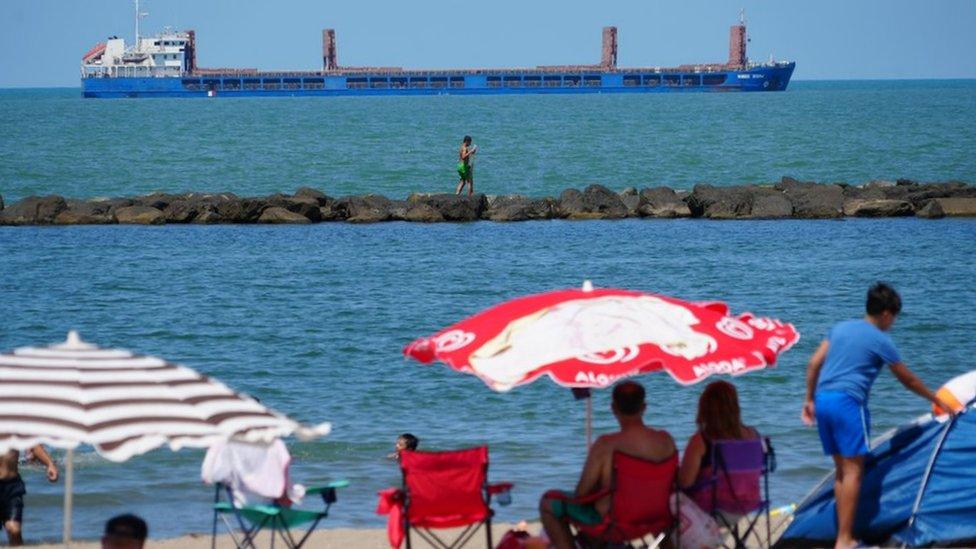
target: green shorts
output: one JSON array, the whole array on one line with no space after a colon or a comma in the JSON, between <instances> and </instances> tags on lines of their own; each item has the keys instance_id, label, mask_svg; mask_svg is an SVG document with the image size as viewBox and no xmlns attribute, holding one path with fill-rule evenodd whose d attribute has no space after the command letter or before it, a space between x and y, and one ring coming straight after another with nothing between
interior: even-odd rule
<instances>
[{"instance_id":1,"label":"green shorts","mask_svg":"<svg viewBox=\"0 0 976 549\"><path fill-rule=\"evenodd\" d=\"M603 522L603 516L599 513L594 504L576 504L560 500L552 499L550 501L552 510L555 516L560 519L568 516L574 522L587 525L595 525ZM570 498L574 497L573 492L564 491L563 494Z\"/></svg>"},{"instance_id":2,"label":"green shorts","mask_svg":"<svg viewBox=\"0 0 976 549\"><path fill-rule=\"evenodd\" d=\"M457 165L457 172L461 180L468 180L472 177L472 172L471 167L463 162L459 162Z\"/></svg>"}]
</instances>

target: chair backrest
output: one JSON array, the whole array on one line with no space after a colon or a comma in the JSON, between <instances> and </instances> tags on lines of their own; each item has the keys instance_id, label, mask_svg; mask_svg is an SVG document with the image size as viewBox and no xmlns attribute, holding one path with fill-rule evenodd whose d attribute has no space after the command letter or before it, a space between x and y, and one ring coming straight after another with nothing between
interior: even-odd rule
<instances>
[{"instance_id":1,"label":"chair backrest","mask_svg":"<svg viewBox=\"0 0 976 549\"><path fill-rule=\"evenodd\" d=\"M626 541L643 536L650 532L660 533L670 526L674 519L669 503L670 497L674 490L678 466L678 458L677 453L662 461L657 462L639 458L620 452L615 452L613 458L613 479L609 520L613 523L611 533L613 539L608 541Z\"/></svg>"},{"instance_id":2,"label":"chair backrest","mask_svg":"<svg viewBox=\"0 0 976 549\"><path fill-rule=\"evenodd\" d=\"M712 464L714 479L713 487L714 509L731 513L742 514L750 512L758 508L762 502L760 483L767 470L767 456L764 444L761 438L742 440L718 440L712 442Z\"/></svg>"},{"instance_id":3,"label":"chair backrest","mask_svg":"<svg viewBox=\"0 0 976 549\"><path fill-rule=\"evenodd\" d=\"M411 521L422 518L460 516L483 516L489 512L485 491L487 483L488 448L483 446L464 450L437 452L403 451L400 455L400 464L408 499L407 518Z\"/></svg>"}]
</instances>

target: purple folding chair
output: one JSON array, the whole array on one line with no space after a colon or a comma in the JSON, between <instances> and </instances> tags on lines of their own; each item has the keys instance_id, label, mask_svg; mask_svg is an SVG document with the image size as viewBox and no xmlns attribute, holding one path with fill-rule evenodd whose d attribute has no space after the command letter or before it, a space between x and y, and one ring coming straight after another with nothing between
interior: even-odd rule
<instances>
[{"instance_id":1,"label":"purple folding chair","mask_svg":"<svg viewBox=\"0 0 976 549\"><path fill-rule=\"evenodd\" d=\"M768 437L748 440L718 440L711 443L712 475L696 486L696 490L710 490L711 514L732 534L736 549L746 548L745 542L753 533L761 545L763 540L755 529L760 519L765 518L766 527L765 546L769 547L771 543L769 484L769 475L775 468L775 454ZM741 517L747 517L747 527L740 531L739 525Z\"/></svg>"}]
</instances>

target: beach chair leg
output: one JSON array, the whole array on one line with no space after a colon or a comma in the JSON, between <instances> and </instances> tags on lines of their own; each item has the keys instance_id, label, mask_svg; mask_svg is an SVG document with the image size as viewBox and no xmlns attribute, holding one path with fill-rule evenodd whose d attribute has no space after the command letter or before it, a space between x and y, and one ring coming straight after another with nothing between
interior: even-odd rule
<instances>
[{"instance_id":1,"label":"beach chair leg","mask_svg":"<svg viewBox=\"0 0 976 549\"><path fill-rule=\"evenodd\" d=\"M487 544L487 549L493 549L492 533L491 522L490 516L484 523L486 532Z\"/></svg>"},{"instance_id":2,"label":"beach chair leg","mask_svg":"<svg viewBox=\"0 0 976 549\"><path fill-rule=\"evenodd\" d=\"M319 523L325 515L320 515L308 528L300 540L296 543L289 530L288 533L288 537L291 543L290 547L294 549L300 549L304 545L307 540L312 534Z\"/></svg>"}]
</instances>

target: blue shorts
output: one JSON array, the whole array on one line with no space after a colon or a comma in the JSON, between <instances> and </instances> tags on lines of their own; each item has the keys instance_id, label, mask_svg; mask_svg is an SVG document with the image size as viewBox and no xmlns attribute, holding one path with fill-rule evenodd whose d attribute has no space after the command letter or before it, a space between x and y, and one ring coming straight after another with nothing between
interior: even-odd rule
<instances>
[{"instance_id":1,"label":"blue shorts","mask_svg":"<svg viewBox=\"0 0 976 549\"><path fill-rule=\"evenodd\" d=\"M825 455L839 455L843 457L854 457L867 454L869 449L870 423L870 416L866 405L860 403L851 396L843 392L831 391L816 392L814 407L819 433Z\"/></svg>"}]
</instances>

